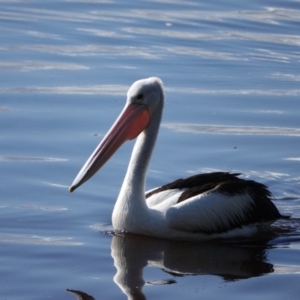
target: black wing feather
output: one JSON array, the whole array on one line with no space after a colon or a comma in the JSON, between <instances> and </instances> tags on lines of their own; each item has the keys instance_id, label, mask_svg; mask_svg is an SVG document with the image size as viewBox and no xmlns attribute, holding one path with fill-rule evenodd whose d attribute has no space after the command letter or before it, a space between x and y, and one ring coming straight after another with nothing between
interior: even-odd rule
<instances>
[{"instance_id":1,"label":"black wing feather","mask_svg":"<svg viewBox=\"0 0 300 300\"><path fill-rule=\"evenodd\" d=\"M205 232L208 233L225 232L231 229L238 228L242 226L257 223L271 222L281 218L289 218L281 215L276 207L271 200L273 199L272 195L265 185L251 180L246 180L239 178L240 173L214 172L212 173L195 175L184 179L179 179L177 180L162 186L146 194L146 198L147 198L157 193L170 189L185 189L178 200L178 203L203 193L222 193L231 196L242 195L247 194L251 196L253 200L253 204L248 209L245 215L245 218L242 219L237 216L230 221L229 227L217 226L213 232Z\"/></svg>"}]
</instances>

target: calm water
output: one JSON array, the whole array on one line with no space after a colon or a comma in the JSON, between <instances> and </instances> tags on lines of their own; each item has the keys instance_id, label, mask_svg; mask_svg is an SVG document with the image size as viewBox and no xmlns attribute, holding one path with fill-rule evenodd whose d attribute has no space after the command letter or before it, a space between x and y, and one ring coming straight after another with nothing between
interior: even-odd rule
<instances>
[{"instance_id":1,"label":"calm water","mask_svg":"<svg viewBox=\"0 0 300 300\"><path fill-rule=\"evenodd\" d=\"M300 261L300 86L300 1L216 1L108 1L17 1L0 1L0 187L0 299L76 299L76 295L82 299L249 299L299 299ZM161 77L165 84L167 100L163 122L148 176L148 189L177 178L204 171L225 170L237 172L268 185L276 198L275 203L282 214L292 214L291 220L274 224L274 236L244 240L198 244L180 243L138 237L113 237L107 233L111 230L111 213L125 172L133 143L126 144L97 175L73 194L69 194L67 189L80 168L123 107L126 90L134 80L154 75Z\"/></svg>"}]
</instances>

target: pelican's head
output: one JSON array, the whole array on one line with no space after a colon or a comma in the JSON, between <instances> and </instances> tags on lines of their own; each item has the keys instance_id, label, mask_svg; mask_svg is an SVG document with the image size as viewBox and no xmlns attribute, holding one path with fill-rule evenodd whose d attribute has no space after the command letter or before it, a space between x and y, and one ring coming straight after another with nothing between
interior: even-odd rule
<instances>
[{"instance_id":1,"label":"pelican's head","mask_svg":"<svg viewBox=\"0 0 300 300\"><path fill-rule=\"evenodd\" d=\"M159 78L155 77L151 77L139 80L133 83L129 89L127 93L127 104L142 104L146 106L151 116L155 112L157 108L163 105L164 98L163 83Z\"/></svg>"},{"instance_id":2,"label":"pelican's head","mask_svg":"<svg viewBox=\"0 0 300 300\"><path fill-rule=\"evenodd\" d=\"M151 77L149 78L136 81L128 90L126 104L123 110L111 128L86 162L78 174L70 187L69 191L72 192L78 187L94 175L109 159L115 152L126 140L130 140L135 138L143 131L147 128L151 121L152 117L155 117L157 111L162 109L164 100L163 85L161 80L156 77Z\"/></svg>"}]
</instances>

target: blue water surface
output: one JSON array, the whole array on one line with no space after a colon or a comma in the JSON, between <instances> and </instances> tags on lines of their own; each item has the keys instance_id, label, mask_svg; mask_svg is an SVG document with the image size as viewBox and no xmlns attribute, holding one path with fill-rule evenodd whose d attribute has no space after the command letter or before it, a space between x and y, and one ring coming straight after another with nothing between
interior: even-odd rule
<instances>
[{"instance_id":1,"label":"blue water surface","mask_svg":"<svg viewBox=\"0 0 300 300\"><path fill-rule=\"evenodd\" d=\"M35 1L19 1L0 2L0 237L0 294L2 299L124 299L299 299L300 249L299 219L300 215L300 105L299 101L300 91L300 1L164 1L79 0ZM134 81L149 76L158 76L163 80L166 92L166 106L159 136L148 174L147 189L181 177L218 170L237 172L268 185L275 196L274 202L282 214L292 215L290 220L279 221L274 224L275 235L244 240L196 244L182 243L130 236L111 236L111 215L127 166L133 143L126 143L99 173L72 194L68 194L68 187L85 161L123 108L127 90Z\"/></svg>"}]
</instances>

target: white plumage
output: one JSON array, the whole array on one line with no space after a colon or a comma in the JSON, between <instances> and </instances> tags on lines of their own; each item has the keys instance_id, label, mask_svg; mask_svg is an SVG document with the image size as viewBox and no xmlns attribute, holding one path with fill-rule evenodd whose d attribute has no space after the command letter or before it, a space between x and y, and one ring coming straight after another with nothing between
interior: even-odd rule
<instances>
[{"instance_id":1,"label":"white plumage","mask_svg":"<svg viewBox=\"0 0 300 300\"><path fill-rule=\"evenodd\" d=\"M240 174L233 174L222 172L196 175L184 179L180 179L148 192L144 193L146 173L158 132L164 104L164 94L162 81L158 78L152 77L135 82L128 91L126 105L116 121L82 168L70 188L70 193L95 174L108 160L119 147L127 140L137 138L122 187L113 211L112 221L115 231L128 232L162 238L189 240L204 240L223 237L230 237L254 234L259 226L266 226L283 217L271 201L271 194L264 185L250 180L243 180L237 177Z\"/></svg>"}]
</instances>

